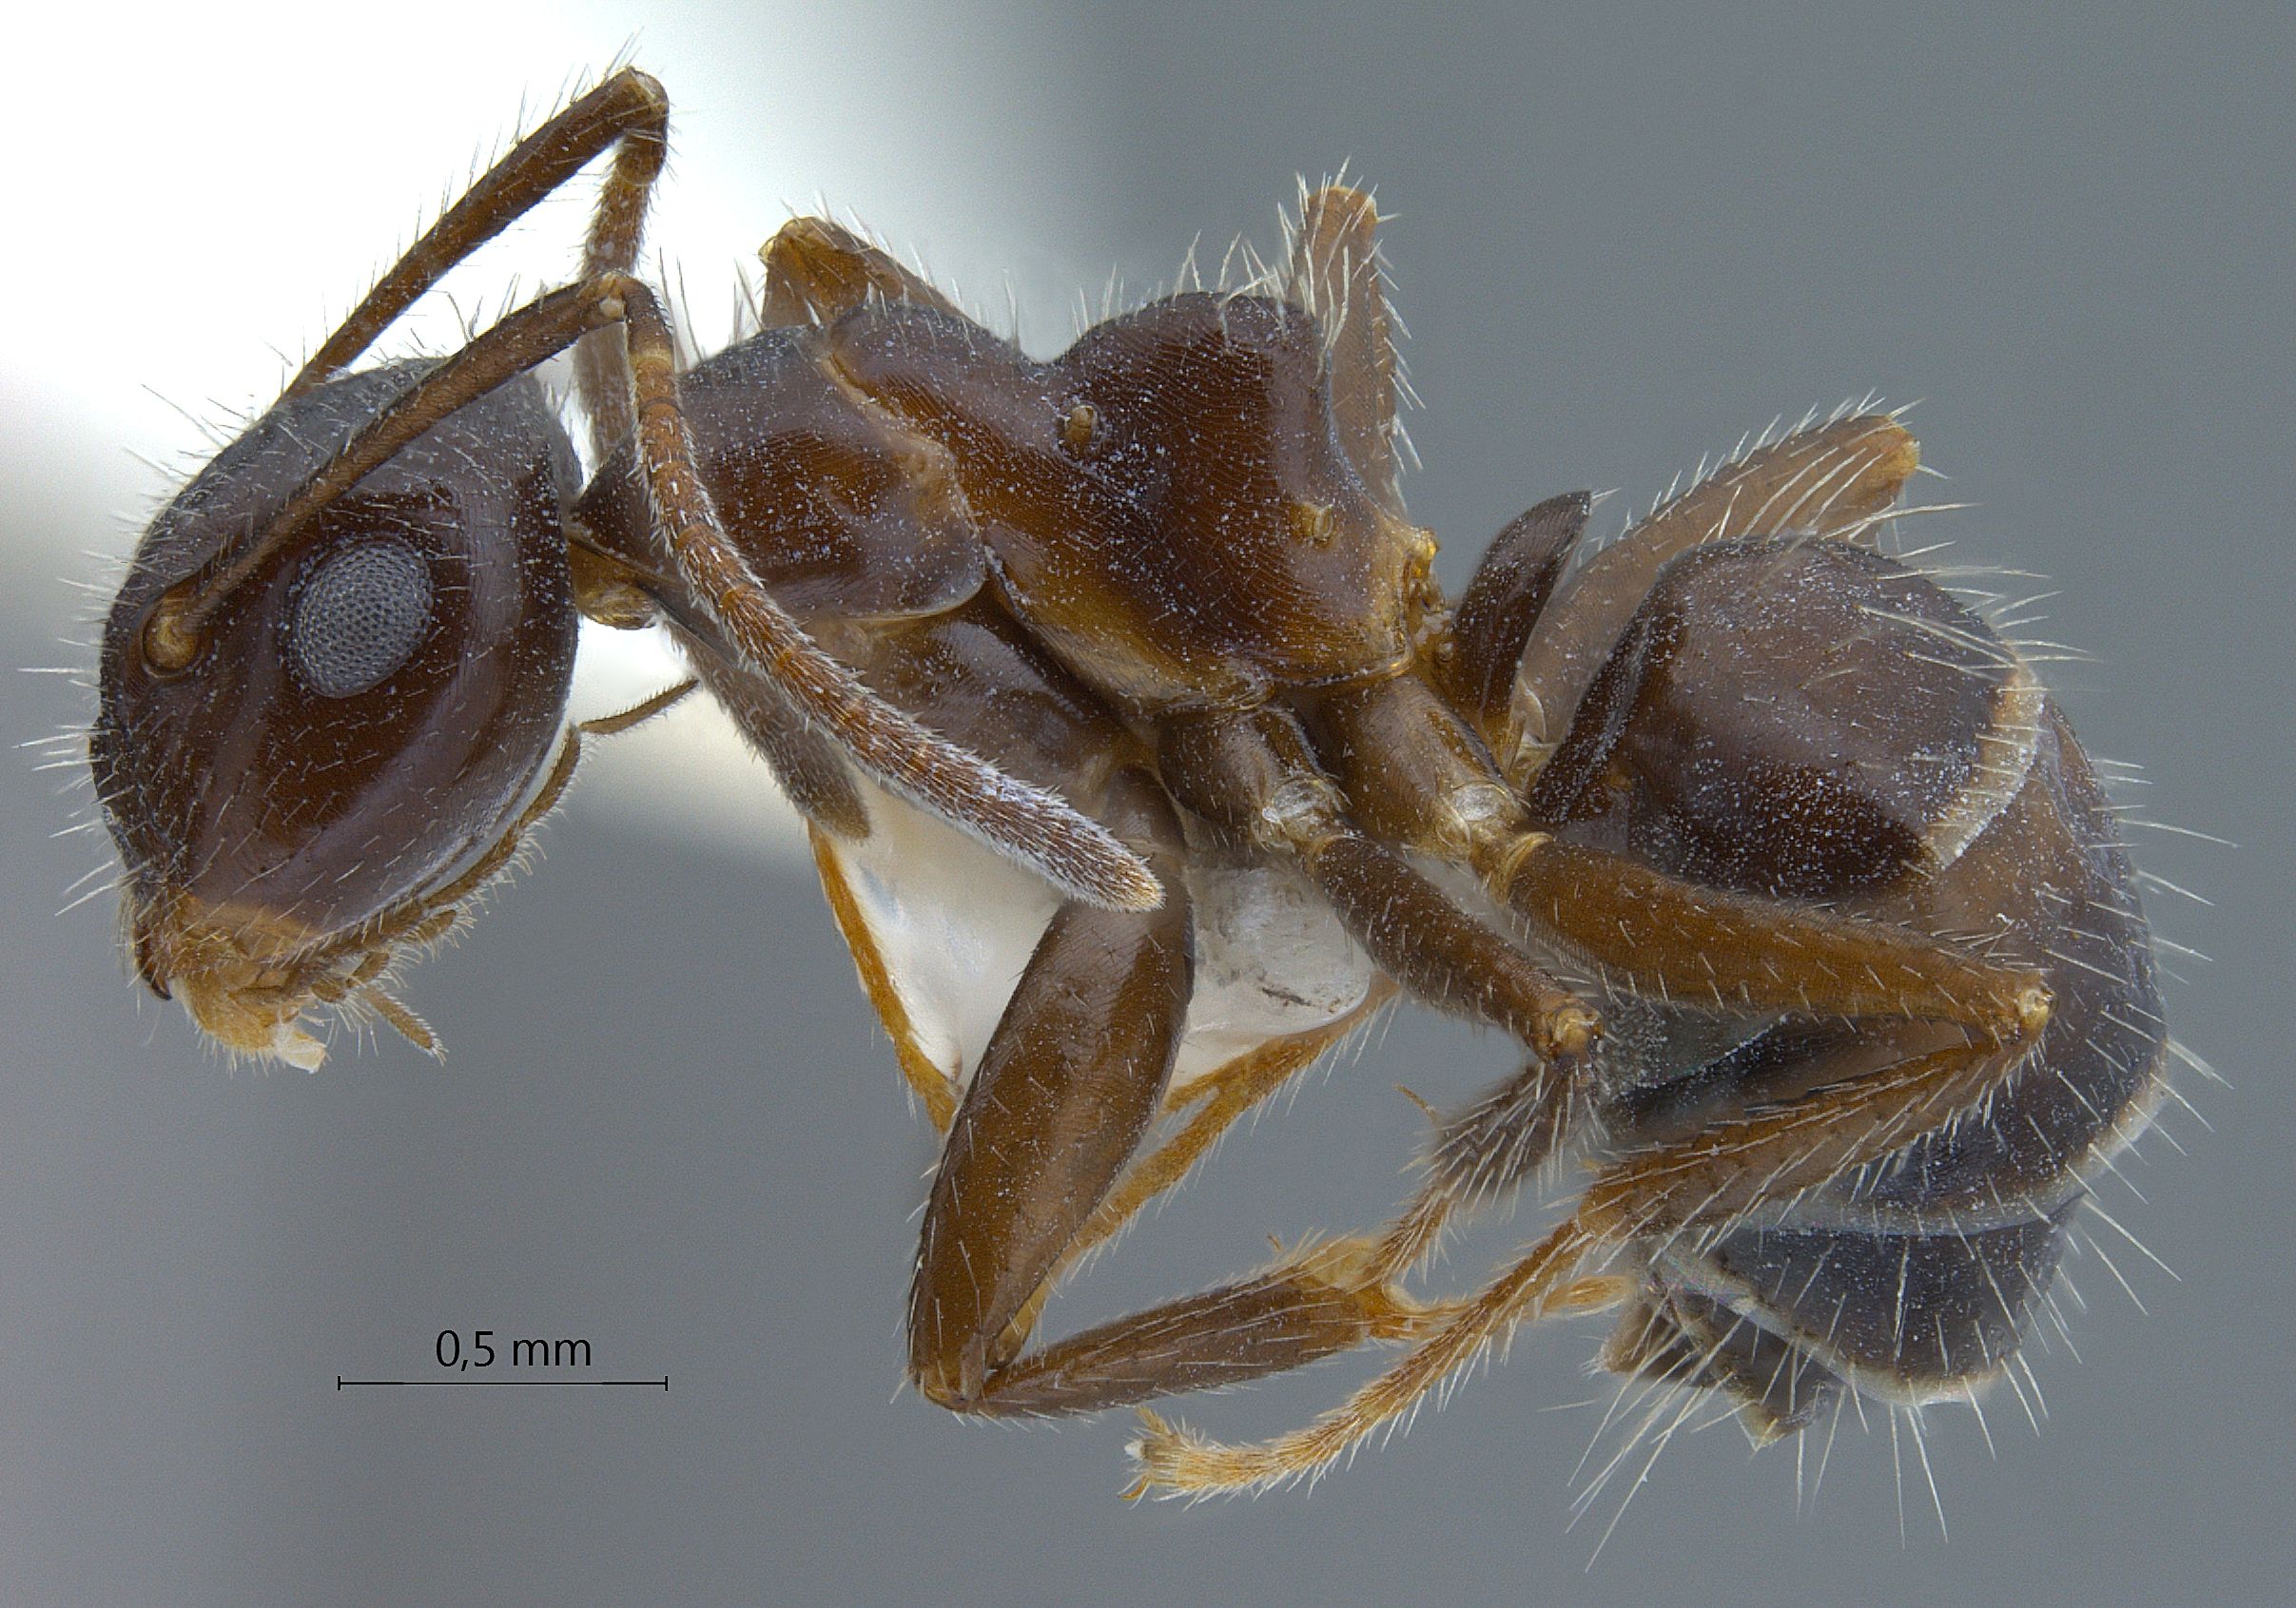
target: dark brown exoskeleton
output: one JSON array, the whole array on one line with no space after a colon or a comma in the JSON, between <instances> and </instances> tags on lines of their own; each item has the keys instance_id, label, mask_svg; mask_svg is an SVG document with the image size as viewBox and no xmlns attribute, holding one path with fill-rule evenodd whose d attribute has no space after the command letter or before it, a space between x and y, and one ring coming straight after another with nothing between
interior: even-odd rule
<instances>
[{"instance_id":1,"label":"dark brown exoskeleton","mask_svg":"<svg viewBox=\"0 0 2296 1608\"><path fill-rule=\"evenodd\" d=\"M1336 185L1307 197L1280 282L1155 300L1034 361L876 249L822 222L789 223L768 247L763 332L679 375L657 298L632 271L668 114L657 84L621 72L527 139L415 246L262 418L191 483L148 533L107 624L92 762L126 864L136 966L228 1049L316 1065L310 1008L369 1009L432 1045L384 985L395 959L446 933L567 785L579 737L563 721L576 611L613 627L664 624L807 817L827 898L910 1082L945 1138L909 1300L910 1375L935 1402L991 1416L1081 1413L1284 1369L1378 1338L1410 1344L1402 1363L1313 1429L1260 1447L1222 1448L1151 1420L1143 1483L1203 1492L1313 1473L1530 1316L1620 1306L1609 1366L1726 1393L1760 1436L1792 1433L1848 1390L1899 1403L1967 1393L2013 1357L2091 1171L2142 1128L2161 1089L2162 1025L2130 873L2079 748L2024 664L1979 618L1872 543L1917 457L1894 419L1859 415L1799 432L1740 458L1589 556L1585 496L1545 502L1504 532L1454 610L1397 490L1394 368L1369 199ZM1441 1126L1421 1193L1384 1234L1327 1243L1251 1278L1031 1349L1047 1291L1248 1112L1397 992L1506 1030L1524 1049L1523 1071ZM531 302L443 361L342 372L441 273L611 146L581 282ZM1401 1288L1448 1224L1569 1153L1597 1170L1568 1218L1482 1292L1424 1303ZM588 486L529 369L575 343L595 468Z\"/></svg>"}]
</instances>

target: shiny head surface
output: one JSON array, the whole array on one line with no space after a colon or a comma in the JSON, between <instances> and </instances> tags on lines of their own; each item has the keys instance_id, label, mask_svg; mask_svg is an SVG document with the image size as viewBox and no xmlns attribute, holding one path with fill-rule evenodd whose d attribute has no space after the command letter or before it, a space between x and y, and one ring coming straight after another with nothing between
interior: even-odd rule
<instances>
[{"instance_id":1,"label":"shiny head surface","mask_svg":"<svg viewBox=\"0 0 2296 1608\"><path fill-rule=\"evenodd\" d=\"M374 985L398 947L439 936L428 901L504 835L540 775L561 724L575 639L559 513L576 472L571 448L537 382L521 378L457 411L328 507L305 539L273 555L220 604L192 660L178 670L154 662L147 637L162 599L223 552L245 546L360 426L414 384L427 365L400 364L363 372L281 401L229 445L168 504L146 533L106 625L91 759L101 809L126 863L126 916L138 972L156 994L181 998L201 1027L228 1050L316 1066L321 1047L297 1021L312 1003L361 1003L398 1022L404 1014Z\"/></svg>"}]
</instances>

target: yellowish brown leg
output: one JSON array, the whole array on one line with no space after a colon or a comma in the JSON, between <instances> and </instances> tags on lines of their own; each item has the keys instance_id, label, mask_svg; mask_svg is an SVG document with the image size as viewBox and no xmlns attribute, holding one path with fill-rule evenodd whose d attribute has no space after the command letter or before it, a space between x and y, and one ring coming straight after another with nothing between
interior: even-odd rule
<instances>
[{"instance_id":1,"label":"yellowish brown leg","mask_svg":"<svg viewBox=\"0 0 2296 1608\"><path fill-rule=\"evenodd\" d=\"M1371 1269L1382 1281L1404 1278L1438 1248L1444 1230L1454 1217L1507 1196L1550 1158L1568 1136L1572 1105L1585 1092L1586 1062L1580 1057L1552 1063L1529 1060L1521 1071L1443 1122L1423 1162L1428 1177L1409 1207L1380 1238Z\"/></svg>"},{"instance_id":2,"label":"yellowish brown leg","mask_svg":"<svg viewBox=\"0 0 2296 1608\"><path fill-rule=\"evenodd\" d=\"M1319 766L1298 720L1283 710L1265 708L1167 721L1159 736L1158 769L1178 802L1214 825L1265 851L1293 856L1332 904L1346 928L1385 972L1417 998L1500 1027L1545 1059L1582 1052L1600 1029L1594 1011L1495 928L1468 912L1400 855L1366 834L1342 811L1337 787ZM1375 822L1371 829L1394 837L1408 824L1408 810L1392 824ZM1512 808L1494 778L1487 784L1501 807ZM1369 807L1377 804L1375 790L1350 788Z\"/></svg>"},{"instance_id":3,"label":"yellowish brown leg","mask_svg":"<svg viewBox=\"0 0 2296 1608\"><path fill-rule=\"evenodd\" d=\"M1448 1309L1420 1306L1372 1271L1377 1247L1366 1240L1347 1240L1306 1248L1252 1277L1132 1314L1016 1356L1059 1270L1048 1277L999 1339L976 1391L935 1395L944 1405L980 1417L1036 1417L1081 1414L1196 1389L1232 1385L1294 1368L1377 1339L1409 1340ZM1247 1058L1235 1064L1181 1133L1132 1169L1080 1232L1060 1269L1112 1234L1158 1191L1177 1181L1227 1125L1279 1086L1329 1041L1322 1033L1288 1041L1280 1054Z\"/></svg>"},{"instance_id":4,"label":"yellowish brown leg","mask_svg":"<svg viewBox=\"0 0 2296 1608\"><path fill-rule=\"evenodd\" d=\"M974 1411L989 1416L1045 1416L1093 1411L1181 1392L1231 1385L1300 1366L1376 1339L1403 1340L1416 1333L1431 1313L1367 1274L1371 1243L1352 1239L1316 1247L1256 1276L1100 1326L1027 1354L999 1372Z\"/></svg>"},{"instance_id":5,"label":"yellowish brown leg","mask_svg":"<svg viewBox=\"0 0 2296 1608\"><path fill-rule=\"evenodd\" d=\"M1626 857L1528 833L1485 858L1480 869L1492 895L1643 997L1733 1014L1788 1012L1808 1017L1912 1018L1951 1022L1990 1034L1999 1042L2036 1031L2050 1008L2050 994L2036 970L1977 959L1935 939L1889 925L1685 881Z\"/></svg>"},{"instance_id":6,"label":"yellowish brown leg","mask_svg":"<svg viewBox=\"0 0 2296 1608\"><path fill-rule=\"evenodd\" d=\"M1729 1221L1758 1205L1816 1187L1891 1153L1982 1100L2017 1064L2027 1040L1952 1047L1810 1095L1772 1111L1748 1114L1611 1168L1589 1189L1576 1211L1476 1296L1450 1311L1399 1365L1362 1388L1347 1404L1306 1429L1257 1445L1225 1446L1147 1414L1147 1431L1133 1449L1141 1473L1139 1487L1191 1495L1255 1488L1316 1475L1536 1316L1618 1300L1625 1288L1620 1281L1583 1277L1591 1263L1636 1238Z\"/></svg>"},{"instance_id":7,"label":"yellowish brown leg","mask_svg":"<svg viewBox=\"0 0 2296 1608\"><path fill-rule=\"evenodd\" d=\"M909 1310L910 1373L925 1396L956 1410L978 1410L997 1385L990 1348L1045 1282L1153 1123L1184 1020L1190 984L1186 902L1178 900L1149 915L1102 911L1072 901L1055 914L959 1106L926 1210Z\"/></svg>"},{"instance_id":8,"label":"yellowish brown leg","mask_svg":"<svg viewBox=\"0 0 2296 1608\"><path fill-rule=\"evenodd\" d=\"M909 1308L910 1374L924 1395L956 1410L980 1411L997 1384L991 1348L1059 1266L1156 1120L1184 1028L1193 981L1192 912L1181 877L1179 826L1152 778L1131 771L1117 777L1104 808L1113 826L1145 848L1172 891L1158 910L1114 912L1071 900L1060 907L1040 940L959 1102L926 1207Z\"/></svg>"},{"instance_id":9,"label":"yellowish brown leg","mask_svg":"<svg viewBox=\"0 0 2296 1608\"><path fill-rule=\"evenodd\" d=\"M891 1039L900 1069L938 1133L945 1134L956 1113L957 1083L920 1048L909 1017L843 872L830 837L821 826L808 822L808 837L825 896L858 970L864 990Z\"/></svg>"},{"instance_id":10,"label":"yellowish brown leg","mask_svg":"<svg viewBox=\"0 0 2296 1608\"><path fill-rule=\"evenodd\" d=\"M1190 1113L1178 1130L1149 1153L1135 1160L1115 1188L1101 1201L1054 1269L1010 1325L992 1354L998 1362L1019 1355L1055 1288L1086 1256L1119 1233L1152 1199L1181 1183L1236 1121L1278 1091L1392 997L1393 986L1382 980L1363 1004L1343 1018L1320 1030L1274 1040L1196 1080L1167 1098L1167 1114Z\"/></svg>"}]
</instances>

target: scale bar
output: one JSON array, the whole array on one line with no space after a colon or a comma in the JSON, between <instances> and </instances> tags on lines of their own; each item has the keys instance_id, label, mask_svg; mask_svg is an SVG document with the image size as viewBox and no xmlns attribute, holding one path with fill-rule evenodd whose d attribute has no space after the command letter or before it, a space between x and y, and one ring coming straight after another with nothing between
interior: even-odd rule
<instances>
[{"instance_id":1,"label":"scale bar","mask_svg":"<svg viewBox=\"0 0 2296 1608\"><path fill-rule=\"evenodd\" d=\"M364 1386L386 1386L418 1388L489 1387L496 1388L596 1388L620 1386L657 1388L666 1392L671 1387L668 1376L650 1379L569 1380L480 1380L350 1379L338 1375L335 1381L337 1390Z\"/></svg>"}]
</instances>

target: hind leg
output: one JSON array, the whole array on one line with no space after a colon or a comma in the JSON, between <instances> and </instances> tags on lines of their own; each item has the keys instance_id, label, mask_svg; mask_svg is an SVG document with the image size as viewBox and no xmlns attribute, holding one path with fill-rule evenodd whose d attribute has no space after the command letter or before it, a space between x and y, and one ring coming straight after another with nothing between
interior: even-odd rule
<instances>
[{"instance_id":1,"label":"hind leg","mask_svg":"<svg viewBox=\"0 0 2296 1608\"><path fill-rule=\"evenodd\" d=\"M1731 1015L1936 1020L2000 1036L2023 1030L2049 1003L2036 971L1980 959L1931 937L1886 923L1839 916L1812 903L1717 888L1664 872L1630 856L1565 841L1532 826L1528 812L1497 777L1478 741L1426 684L1407 674L1321 698L1310 713L1315 751L1343 792L1348 816L1378 838L1474 871L1491 898L1527 919L1542 938L1638 997ZM1417 976L1381 960L1429 998L1474 998L1501 991L1515 950L1494 935L1489 943L1422 947ZM1290 819L1324 830L1303 805Z\"/></svg>"},{"instance_id":2,"label":"hind leg","mask_svg":"<svg viewBox=\"0 0 2296 1608\"><path fill-rule=\"evenodd\" d=\"M1257 1488L1319 1474L1381 1427L1391 1423L1534 1317L1615 1304L1630 1291L1626 1281L1587 1274L1607 1255L1635 1239L1727 1223L1764 1202L1785 1198L1889 1154L1985 1098L2019 1063L2022 1045L1978 1042L1931 1053L1766 1111L1751 1112L1610 1168L1590 1187L1576 1211L1485 1288L1432 1322L1406 1359L1309 1428L1257 1445L1225 1446L1152 1417L1134 1451L1141 1471L1140 1486L1192 1495Z\"/></svg>"}]
</instances>

